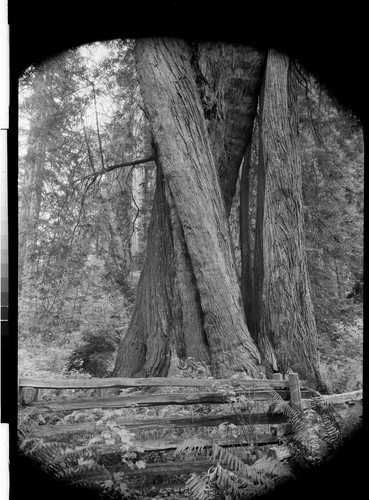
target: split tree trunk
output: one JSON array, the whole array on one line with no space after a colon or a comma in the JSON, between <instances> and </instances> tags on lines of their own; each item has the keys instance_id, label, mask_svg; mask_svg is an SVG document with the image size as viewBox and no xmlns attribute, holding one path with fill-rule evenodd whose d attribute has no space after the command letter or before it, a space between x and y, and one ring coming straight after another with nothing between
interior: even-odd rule
<instances>
[{"instance_id":1,"label":"split tree trunk","mask_svg":"<svg viewBox=\"0 0 369 500\"><path fill-rule=\"evenodd\" d=\"M138 46L138 65L145 99L154 128L154 135L159 147L159 162L163 162L164 177L168 180L167 200L170 206L170 225L172 229L173 249L172 271L175 275L175 288L181 297L179 301L167 295L167 304L172 310L172 317L176 317L176 326L172 325L173 342L180 356L189 356L191 350L195 359L207 360L210 354L214 374L220 375L229 371L230 362L233 368L256 373L258 355L247 331L240 302L239 290L228 235L228 226L213 159L201 104L194 78L203 91L212 88L214 80L208 70L206 79L200 69L204 56L199 53L191 54L187 45L181 42L144 40ZM258 55L257 62L259 69L247 82L249 105L244 107L246 119L241 126L239 118L232 130L250 125L247 119L254 116L256 98L264 55ZM124 365L124 340L114 373L128 373ZM236 150L240 159L232 163L237 173L245 146L240 141L241 151ZM135 311L142 310L143 303L138 296ZM132 338L134 318L125 338ZM216 112L208 122L209 130L216 121ZM238 95L229 95L228 102L237 101ZM147 262L139 283L145 280ZM149 303L145 314L151 314ZM144 373L150 374L147 363ZM236 360L238 348L241 356ZM149 237L148 252L152 243ZM156 268L155 262L151 262L151 267ZM175 304L180 306L174 313ZM223 133L223 140L228 136ZM193 74L191 63L195 70ZM231 196L225 198L231 201Z\"/></svg>"},{"instance_id":2,"label":"split tree trunk","mask_svg":"<svg viewBox=\"0 0 369 500\"><path fill-rule=\"evenodd\" d=\"M170 364L170 348L172 339L179 337L174 332L185 318L178 317L178 312L181 308L180 300L186 293L184 285L180 291L175 285L173 271L174 251L171 218L171 210L167 201L165 182L160 164L157 164L157 171L156 188L148 235L147 255L138 286L136 298L136 303L127 333L120 347L113 376L161 376L167 374ZM199 336L192 345L200 354L203 349L207 354L207 349ZM196 326L196 309L190 315ZM192 301L187 300L187 309L191 308Z\"/></svg>"},{"instance_id":3,"label":"split tree trunk","mask_svg":"<svg viewBox=\"0 0 369 500\"><path fill-rule=\"evenodd\" d=\"M251 145L252 134L258 99L266 62L266 52L242 45L209 42L199 44L191 60L191 64L194 70L211 143L212 151L218 173L227 215L229 216L236 189L240 167L247 148Z\"/></svg>"},{"instance_id":4,"label":"split tree trunk","mask_svg":"<svg viewBox=\"0 0 369 500\"><path fill-rule=\"evenodd\" d=\"M196 285L181 226L173 201L166 185L160 164L157 163L156 186L147 240L147 251L137 290L135 305L128 329L120 347L113 376L167 376L173 349L180 358L190 357L210 363L209 350L202 326L202 314Z\"/></svg>"},{"instance_id":5,"label":"split tree trunk","mask_svg":"<svg viewBox=\"0 0 369 500\"><path fill-rule=\"evenodd\" d=\"M285 373L291 369L320 390L325 387L320 375L317 348L317 333L310 291L310 285L306 262L302 194L301 162L298 147L296 109L289 58L271 50L268 57L261 117L261 139L259 203L264 205L259 208L256 255L262 256L264 262L256 261L255 276L258 280L256 287L257 294L256 301L262 308L258 312L260 338L258 344L268 358L268 345L271 344L277 360L278 369ZM269 359L269 363L273 365L273 360Z\"/></svg>"}]
</instances>

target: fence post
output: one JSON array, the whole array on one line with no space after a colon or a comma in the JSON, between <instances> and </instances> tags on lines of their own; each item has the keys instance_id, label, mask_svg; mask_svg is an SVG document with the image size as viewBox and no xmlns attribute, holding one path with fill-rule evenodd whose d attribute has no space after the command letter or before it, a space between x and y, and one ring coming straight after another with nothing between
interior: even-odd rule
<instances>
[{"instance_id":1,"label":"fence post","mask_svg":"<svg viewBox=\"0 0 369 500\"><path fill-rule=\"evenodd\" d=\"M21 405L23 404L24 400L24 388L21 386L19 386L19 378L18 381L18 404Z\"/></svg>"},{"instance_id":2,"label":"fence post","mask_svg":"<svg viewBox=\"0 0 369 500\"><path fill-rule=\"evenodd\" d=\"M287 375L289 376L288 377L290 389L290 402L292 409L296 410L297 411L302 412L302 402L300 388L299 378L297 373L291 373Z\"/></svg>"},{"instance_id":3,"label":"fence post","mask_svg":"<svg viewBox=\"0 0 369 500\"><path fill-rule=\"evenodd\" d=\"M274 380L278 380L282 381L283 379L283 375L280 373L275 373L272 375L272 379ZM278 431L278 427L277 425L273 425L269 427L271 428L270 429L272 434L273 435L277 436Z\"/></svg>"}]
</instances>

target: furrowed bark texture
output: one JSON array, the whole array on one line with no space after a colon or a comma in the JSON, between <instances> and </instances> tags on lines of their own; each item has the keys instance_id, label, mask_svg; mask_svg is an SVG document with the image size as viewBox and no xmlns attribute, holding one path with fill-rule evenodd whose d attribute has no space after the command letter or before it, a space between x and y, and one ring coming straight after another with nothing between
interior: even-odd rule
<instances>
[{"instance_id":1,"label":"furrowed bark texture","mask_svg":"<svg viewBox=\"0 0 369 500\"><path fill-rule=\"evenodd\" d=\"M228 373L231 367L233 371L245 371L254 375L258 372L259 354L249 335L244 319L236 273L229 240L227 218L200 99L191 65L191 55L188 47L183 41L146 39L138 42L138 62L137 66L143 94L158 149L158 160L161 164L168 191L173 200L182 227L184 238L197 283L203 316L203 324L210 351L211 361L214 373L218 376Z\"/></svg>"},{"instance_id":2,"label":"furrowed bark texture","mask_svg":"<svg viewBox=\"0 0 369 500\"><path fill-rule=\"evenodd\" d=\"M211 137L212 149L216 154L216 164L221 180L221 185L227 212L230 210L246 140L250 141L258 94L266 60L266 54L257 50L212 43L191 44L191 65L195 74L196 84L200 93L201 102L207 125ZM209 348L203 326L203 316L198 288L177 210L169 192L165 194L170 210L170 223L164 222L162 217L158 220L172 227L173 249L173 260L166 263L166 267L173 266L174 286L180 300L170 300L167 296L161 300L168 299L167 308L172 310L171 317L175 326L162 329L162 341L151 344L151 349L157 349L160 357L160 345L168 343L172 344L179 358L192 357L196 360L208 363L210 359ZM139 293L137 298L133 315L126 337L131 339L130 346L145 342L150 333L145 330L145 322L140 318L151 314L150 310L145 310ZM130 354L126 339L120 351L115 372L134 375L135 371L129 360ZM155 275L160 265L151 259L155 257L149 252L150 265L145 266L140 279L146 282L145 275L148 270ZM152 239L161 231L156 219L150 223L156 225L149 233L148 250L153 243ZM169 329L174 337L170 340L166 333ZM148 365L143 373L150 374ZM144 337L141 341L137 341L137 336ZM131 373L125 369L130 365ZM168 374L165 369L161 375ZM157 289L157 296L161 289Z\"/></svg>"},{"instance_id":3,"label":"furrowed bark texture","mask_svg":"<svg viewBox=\"0 0 369 500\"><path fill-rule=\"evenodd\" d=\"M218 172L227 214L229 216L236 188L240 167L247 148L251 143L254 119L256 114L257 103L266 63L266 52L261 50L243 46L220 43L200 43L194 50L191 62L194 71L207 124L214 159Z\"/></svg>"},{"instance_id":4,"label":"furrowed bark texture","mask_svg":"<svg viewBox=\"0 0 369 500\"><path fill-rule=\"evenodd\" d=\"M261 166L260 175L261 191L265 190L265 198L262 237L259 232L258 248L254 252L263 256L264 262L262 289L262 310L260 328L262 336L259 342L259 347L265 342L270 342L274 350L280 371L286 372L291 369L320 389L324 386L320 375L317 350L317 333L310 291L310 285L306 262L303 215L301 165L298 148L297 131L297 122L291 84L291 75L288 58L271 50L268 56L261 121ZM260 192L261 202L264 193ZM262 186L265 177L265 187Z\"/></svg>"},{"instance_id":5,"label":"furrowed bark texture","mask_svg":"<svg viewBox=\"0 0 369 500\"><path fill-rule=\"evenodd\" d=\"M119 349L115 368L113 372L113 376L164 376L168 374L171 358L171 348L173 344L179 354L209 361L208 346L202 330L198 331L198 325L201 321L201 311L199 305L191 295L192 289L188 283L182 280L178 284L178 278L174 273L174 269L178 269L179 277L189 264L182 236L175 234L178 230L178 220L173 208L169 205L170 196L167 192L160 164L157 164L156 188L148 234L148 243L146 259L140 278L137 290L136 303L127 332ZM181 333L184 329L188 335L183 339ZM173 245L173 232L176 237L176 246Z\"/></svg>"},{"instance_id":6,"label":"furrowed bark texture","mask_svg":"<svg viewBox=\"0 0 369 500\"><path fill-rule=\"evenodd\" d=\"M175 292L178 293L179 299L175 313L175 327L173 330L173 342L174 350L179 358L183 359L191 357L198 361L210 363L209 345L203 327L203 315L201 307L199 292L197 286L181 223L172 195L168 191L167 198L170 208L171 224L173 240L173 251L174 257L173 261L174 287ZM168 298L170 304L172 299Z\"/></svg>"},{"instance_id":7,"label":"furrowed bark texture","mask_svg":"<svg viewBox=\"0 0 369 500\"><path fill-rule=\"evenodd\" d=\"M137 290L137 301L141 304L141 308L135 308L129 326L130 334L125 336L118 352L114 376L123 376L127 375L144 376L148 373L157 374L165 373L169 367L168 346L169 330L172 323L171 311L167 307L166 297L176 298L173 294L173 283L171 273L171 267L166 264L172 260L172 248L171 229L169 223L169 207L165 200L164 185L161 171L157 168L157 180L152 215L149 228L148 237L151 243L148 248L148 252ZM155 343L155 356L150 358L150 346ZM151 268L154 262L156 267ZM150 332L150 339L147 333ZM150 314L146 313L150 309ZM156 230L160 227L160 231Z\"/></svg>"}]
</instances>

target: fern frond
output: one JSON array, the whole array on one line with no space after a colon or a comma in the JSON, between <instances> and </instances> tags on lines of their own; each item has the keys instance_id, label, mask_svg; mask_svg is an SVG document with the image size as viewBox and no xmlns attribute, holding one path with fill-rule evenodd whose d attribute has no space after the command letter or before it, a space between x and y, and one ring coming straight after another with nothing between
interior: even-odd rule
<instances>
[{"instance_id":1,"label":"fern frond","mask_svg":"<svg viewBox=\"0 0 369 500\"><path fill-rule=\"evenodd\" d=\"M205 447L209 446L209 442L203 439L195 438L188 438L178 445L174 453L177 454L181 452L187 451L191 451L197 453L204 451Z\"/></svg>"},{"instance_id":2,"label":"fern frond","mask_svg":"<svg viewBox=\"0 0 369 500\"><path fill-rule=\"evenodd\" d=\"M213 459L226 465L234 470L234 471L247 473L249 466L246 464L238 457L224 448L214 443L212 446L212 453Z\"/></svg>"},{"instance_id":3,"label":"fern frond","mask_svg":"<svg viewBox=\"0 0 369 500\"><path fill-rule=\"evenodd\" d=\"M65 454L66 445L58 442L41 442L39 446L35 447L32 451L32 455L36 455L38 460L46 464L58 462L62 460Z\"/></svg>"},{"instance_id":4,"label":"fern frond","mask_svg":"<svg viewBox=\"0 0 369 500\"><path fill-rule=\"evenodd\" d=\"M268 389L269 393L273 396L273 402L274 406L273 413L283 413L287 417L291 424L294 431L302 430L306 424L306 420L303 414L295 410L290 406L289 402L284 400L277 392L272 389Z\"/></svg>"},{"instance_id":5,"label":"fern frond","mask_svg":"<svg viewBox=\"0 0 369 500\"><path fill-rule=\"evenodd\" d=\"M269 491L281 482L293 477L290 467L273 458L261 458L252 465L245 464L238 456L216 444L212 444L212 455L214 460L217 461L217 465L209 469L205 478L200 478L193 474L187 483L187 487L195 500L210 500L210 498L216 498L219 493L221 499L225 498L235 500L247 499L259 496Z\"/></svg>"},{"instance_id":6,"label":"fern frond","mask_svg":"<svg viewBox=\"0 0 369 500\"><path fill-rule=\"evenodd\" d=\"M111 475L109 471L102 465L94 463L87 464L82 464L77 467L73 467L67 468L62 470L59 477L73 483L73 484L82 480L87 482L102 481L107 479L111 479Z\"/></svg>"},{"instance_id":7,"label":"fern frond","mask_svg":"<svg viewBox=\"0 0 369 500\"><path fill-rule=\"evenodd\" d=\"M186 483L186 487L189 491L195 500L206 500L209 498L209 494L210 488L207 480L200 477L194 474L193 473Z\"/></svg>"},{"instance_id":8,"label":"fern frond","mask_svg":"<svg viewBox=\"0 0 369 500\"><path fill-rule=\"evenodd\" d=\"M290 477L293 475L291 470L288 465L283 463L279 460L275 458L269 457L263 457L254 462L253 467L258 473L262 475L267 475L277 477Z\"/></svg>"},{"instance_id":9,"label":"fern frond","mask_svg":"<svg viewBox=\"0 0 369 500\"><path fill-rule=\"evenodd\" d=\"M214 483L221 489L221 491L226 493L232 498L239 498L239 490L240 484L237 479L238 479L237 475L224 468L218 463L214 472L213 479Z\"/></svg>"},{"instance_id":10,"label":"fern frond","mask_svg":"<svg viewBox=\"0 0 369 500\"><path fill-rule=\"evenodd\" d=\"M66 449L65 454L63 458L63 461L68 465L74 462L77 462L83 460L90 460L94 458L95 460L96 456L96 452L95 450L91 448L81 447L77 447L74 449Z\"/></svg>"},{"instance_id":11,"label":"fern frond","mask_svg":"<svg viewBox=\"0 0 369 500\"><path fill-rule=\"evenodd\" d=\"M309 404L310 408L314 410L319 416L322 422L326 437L331 444L333 444L340 441L341 431L341 427L339 424L339 418L333 405L326 401L321 395L320 395L309 400Z\"/></svg>"}]
</instances>

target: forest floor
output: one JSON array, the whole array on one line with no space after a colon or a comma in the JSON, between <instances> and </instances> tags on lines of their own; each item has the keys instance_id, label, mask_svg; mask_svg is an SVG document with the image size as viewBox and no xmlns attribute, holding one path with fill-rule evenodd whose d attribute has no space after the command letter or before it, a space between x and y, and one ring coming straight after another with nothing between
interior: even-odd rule
<instances>
[{"instance_id":1,"label":"forest floor","mask_svg":"<svg viewBox=\"0 0 369 500\"><path fill-rule=\"evenodd\" d=\"M362 315L358 315L349 323L336 323L335 334L328 339L324 334L319 337L319 346L322 375L328 384L332 393L341 393L356 390L362 388L363 372L363 320ZM35 338L24 341L19 341L18 360L18 368L19 376L28 376L56 378L74 377L83 376L77 372L68 373L67 368L69 358L75 348L82 343L81 334L77 332L71 335L68 342L61 342L57 344L49 341L45 342Z\"/></svg>"},{"instance_id":2,"label":"forest floor","mask_svg":"<svg viewBox=\"0 0 369 500\"><path fill-rule=\"evenodd\" d=\"M332 393L342 393L351 391L361 389L363 384L363 319L362 315L358 315L349 323L337 323L335 326L335 332L328 341L326 337L321 336L319 343L321 370L323 377L326 381Z\"/></svg>"}]
</instances>

